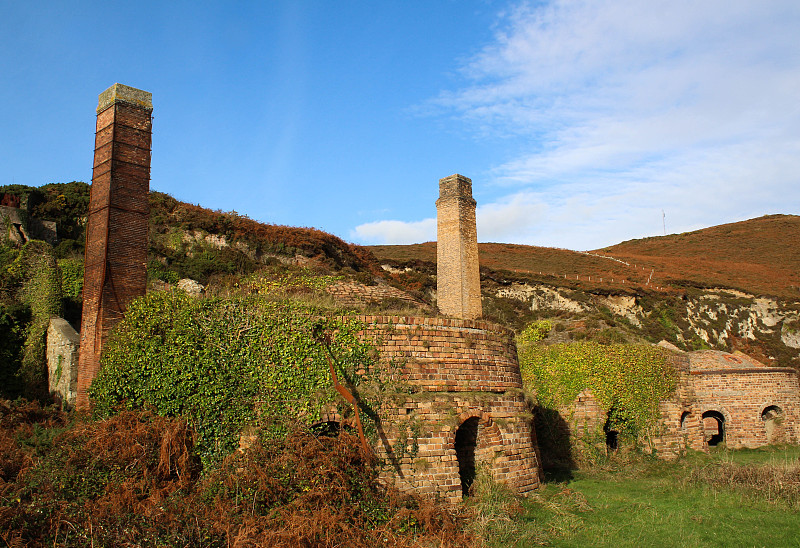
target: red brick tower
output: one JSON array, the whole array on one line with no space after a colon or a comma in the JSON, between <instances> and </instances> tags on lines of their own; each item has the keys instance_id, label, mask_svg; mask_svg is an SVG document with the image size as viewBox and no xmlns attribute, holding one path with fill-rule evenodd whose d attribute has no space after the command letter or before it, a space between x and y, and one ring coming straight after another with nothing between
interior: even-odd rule
<instances>
[{"instance_id":1,"label":"red brick tower","mask_svg":"<svg viewBox=\"0 0 800 548\"><path fill-rule=\"evenodd\" d=\"M127 305L132 299L145 294L148 235L150 162L151 158L152 98L151 93L115 83L99 96L92 184L86 239L81 339L77 386L77 408L88 408L88 388L100 369L100 354L110 329L123 317Z\"/></svg>"}]
</instances>

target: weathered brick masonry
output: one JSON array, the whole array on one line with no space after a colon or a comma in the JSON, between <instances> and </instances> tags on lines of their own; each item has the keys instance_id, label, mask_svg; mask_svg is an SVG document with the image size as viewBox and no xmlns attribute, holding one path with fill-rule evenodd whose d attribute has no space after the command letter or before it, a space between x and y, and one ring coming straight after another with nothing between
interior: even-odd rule
<instances>
[{"instance_id":1,"label":"weathered brick masonry","mask_svg":"<svg viewBox=\"0 0 800 548\"><path fill-rule=\"evenodd\" d=\"M744 354L706 350L694 352L673 351L668 358L678 374L677 390L668 398L659 403L660 418L657 432L650 438L648 447L661 456L668 457L677 456L686 449L706 450L709 446L724 442L730 448L757 447L772 443L796 443L800 438L800 384L797 371L791 368L768 367ZM582 391L572 403L559 411L571 435L581 438L602 432L608 414L589 391Z\"/></svg>"},{"instance_id":2,"label":"weathered brick masonry","mask_svg":"<svg viewBox=\"0 0 800 548\"><path fill-rule=\"evenodd\" d=\"M642 437L641 441L643 449L664 458L674 458L685 452L687 448L702 451L706 449L701 419L701 411L692 386L687 362L677 355L670 355L668 359L677 371L677 386L675 392L668 398L659 402L659 419L655 430ZM591 391L587 389L581 392L572 403L558 411L564 420L562 426L570 437L585 440L598 439L598 450L605 450L609 439L602 439L606 434L604 428L608 419L608 410L602 407ZM547 460L551 455L545 455L545 465L563 464L556 459L563 459L565 455L554 455L556 461Z\"/></svg>"},{"instance_id":3,"label":"weathered brick masonry","mask_svg":"<svg viewBox=\"0 0 800 548\"><path fill-rule=\"evenodd\" d=\"M127 305L132 299L145 293L149 207L148 202L151 149L152 105L150 93L116 83L100 95L98 103L94 163L86 241L81 340L78 374L77 406L84 409L88 404L87 390L100 368L100 354L109 330L123 317Z\"/></svg>"},{"instance_id":4,"label":"weathered brick masonry","mask_svg":"<svg viewBox=\"0 0 800 548\"><path fill-rule=\"evenodd\" d=\"M464 489L468 487L476 466L485 466L496 480L506 483L522 495L538 487L540 470L535 437L523 391L513 332L486 321L420 317L363 316L361 320L371 327L364 333L375 341L386 371L395 373L400 383L409 389L396 393L384 407L385 418L376 451L386 464L383 479L395 482L401 489L439 495L452 502L460 500Z\"/></svg>"},{"instance_id":5,"label":"weathered brick masonry","mask_svg":"<svg viewBox=\"0 0 800 548\"><path fill-rule=\"evenodd\" d=\"M440 196L436 203L437 211L437 304L443 315L469 319L481 318L482 312L476 222L475 210L476 203L472 196L472 183L470 179L461 175L456 174L439 180Z\"/></svg>"},{"instance_id":6,"label":"weathered brick masonry","mask_svg":"<svg viewBox=\"0 0 800 548\"><path fill-rule=\"evenodd\" d=\"M721 430L720 437L730 448L757 447L770 443L793 442L800 440L800 388L797 371L791 368L769 367L741 353L730 353L708 350L688 354L692 383L704 421L708 437Z\"/></svg>"}]
</instances>

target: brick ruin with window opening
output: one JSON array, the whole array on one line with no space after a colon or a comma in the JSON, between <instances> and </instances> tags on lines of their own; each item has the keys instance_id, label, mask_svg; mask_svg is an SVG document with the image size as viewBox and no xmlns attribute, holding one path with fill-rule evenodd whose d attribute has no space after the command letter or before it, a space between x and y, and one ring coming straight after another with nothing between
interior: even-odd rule
<instances>
[{"instance_id":1,"label":"brick ruin with window opening","mask_svg":"<svg viewBox=\"0 0 800 548\"><path fill-rule=\"evenodd\" d=\"M454 503L467 494L478 470L483 469L521 495L539 486L542 460L523 388L513 331L481 319L481 301L474 200L471 193L471 180L458 174L439 180L437 272L437 303L444 317L363 316L362 320L369 326L363 337L375 341L382 363L406 389L390 394L384 406L376 450L383 463L381 477L403 489L440 496ZM116 84L99 96L95 157L87 235L83 317L77 381L78 407L88 405L87 390L99 369L99 357L109 329L123 317L128 301L145 293L152 101L149 93ZM686 448L704 449L712 439L715 421L724 421L719 436L731 446L756 446L771 442L798 440L800 397L796 370L768 367L748 361L742 366L728 364L729 357L744 364L745 356L726 355L712 367L693 355L674 354L674 364L679 373L678 391L660 405L663 429L652 447L662 455L678 454ZM590 393L582 393L571 408L575 428L606 419Z\"/></svg>"}]
</instances>

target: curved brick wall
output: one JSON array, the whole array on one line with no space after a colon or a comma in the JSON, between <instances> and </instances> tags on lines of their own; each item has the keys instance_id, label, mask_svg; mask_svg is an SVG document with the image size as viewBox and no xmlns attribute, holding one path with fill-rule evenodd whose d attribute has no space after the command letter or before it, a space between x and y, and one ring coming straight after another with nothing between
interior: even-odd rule
<instances>
[{"instance_id":1,"label":"curved brick wall","mask_svg":"<svg viewBox=\"0 0 800 548\"><path fill-rule=\"evenodd\" d=\"M376 450L382 465L381 477L401 489L426 494L435 494L453 503L462 499L457 431L471 417L478 417L477 445L474 449L475 460L488 468L495 479L506 484L519 494L529 493L539 485L539 460L535 434L530 419L530 411L523 392L513 331L486 321L427 317L359 316L368 327L363 334L375 344L385 365L396 364L403 380L413 387L411 393L401 391L386 399L382 410L383 422L378 428L379 440Z\"/></svg>"},{"instance_id":2,"label":"curved brick wall","mask_svg":"<svg viewBox=\"0 0 800 548\"><path fill-rule=\"evenodd\" d=\"M361 316L361 320L369 326L368 330L384 360L394 360L400 367L404 379L411 384L426 390L451 392L472 391L502 392L511 389L522 389L522 384L513 332L507 328L485 321L427 317Z\"/></svg>"}]
</instances>

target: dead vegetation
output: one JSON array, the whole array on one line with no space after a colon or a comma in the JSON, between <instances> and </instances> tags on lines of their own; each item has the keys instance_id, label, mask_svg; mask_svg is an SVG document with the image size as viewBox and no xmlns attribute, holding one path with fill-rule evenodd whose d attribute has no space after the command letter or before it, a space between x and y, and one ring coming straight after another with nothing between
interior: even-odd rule
<instances>
[{"instance_id":1,"label":"dead vegetation","mask_svg":"<svg viewBox=\"0 0 800 548\"><path fill-rule=\"evenodd\" d=\"M795 510L800 509L800 461L755 464L742 464L731 462L715 462L708 465L691 469L686 481L690 483L706 485L715 490L728 489L749 498L763 502L782 505Z\"/></svg>"},{"instance_id":2,"label":"dead vegetation","mask_svg":"<svg viewBox=\"0 0 800 548\"><path fill-rule=\"evenodd\" d=\"M148 412L124 412L103 422L77 416L67 425L67 416L54 409L43 409L36 404L4 402L0 408L0 539L12 546L300 546L342 546L363 547L386 546L470 546L464 511L386 489L379 484L374 459L362 451L357 439L345 432L336 437L319 436L299 427L286 437L259 441L245 451L230 455L218 468L202 471L193 452L192 434L183 421L159 417Z\"/></svg>"}]
</instances>

